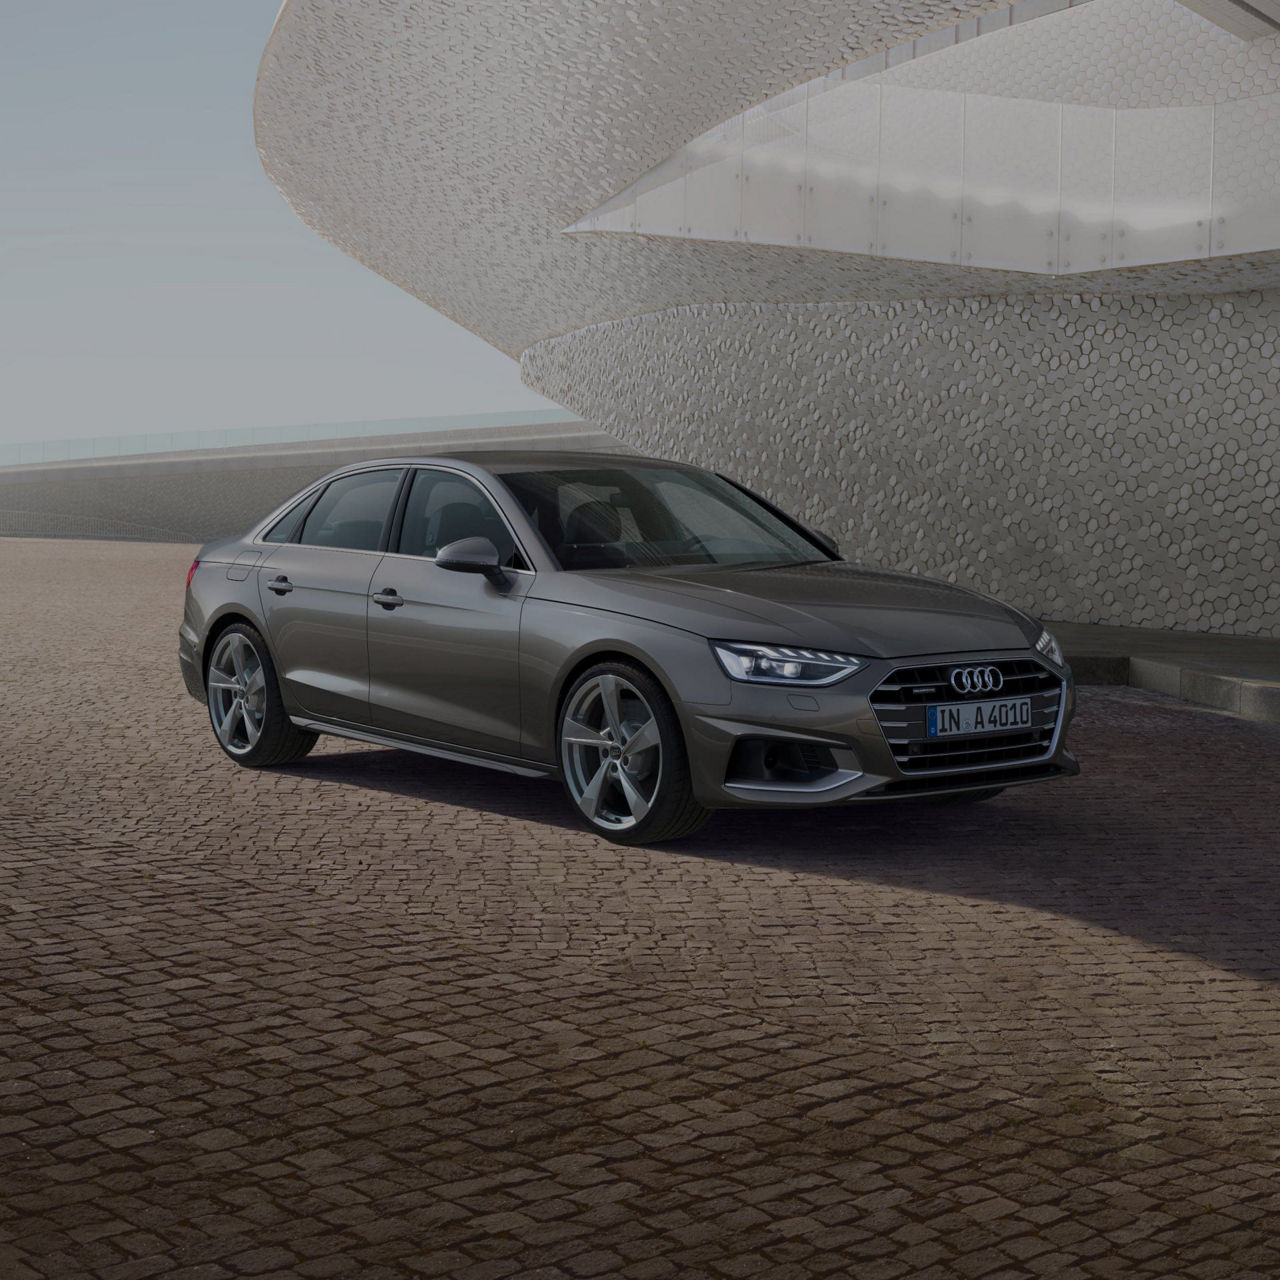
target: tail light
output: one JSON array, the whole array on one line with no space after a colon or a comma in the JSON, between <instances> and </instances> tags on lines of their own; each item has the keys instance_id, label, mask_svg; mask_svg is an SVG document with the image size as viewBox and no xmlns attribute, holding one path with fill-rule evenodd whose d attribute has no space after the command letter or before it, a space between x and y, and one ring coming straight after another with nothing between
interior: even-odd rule
<instances>
[{"instance_id":1,"label":"tail light","mask_svg":"<svg viewBox=\"0 0 1280 1280\"><path fill-rule=\"evenodd\" d=\"M189 589L191 582L200 563L198 559L194 559L188 571L186 578L186 587Z\"/></svg>"}]
</instances>

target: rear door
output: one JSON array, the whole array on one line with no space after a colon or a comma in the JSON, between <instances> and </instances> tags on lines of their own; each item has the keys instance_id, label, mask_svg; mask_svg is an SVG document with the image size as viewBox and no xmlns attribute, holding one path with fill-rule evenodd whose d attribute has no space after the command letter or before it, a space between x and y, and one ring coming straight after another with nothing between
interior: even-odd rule
<instances>
[{"instance_id":1,"label":"rear door","mask_svg":"<svg viewBox=\"0 0 1280 1280\"><path fill-rule=\"evenodd\" d=\"M318 495L298 528L290 530L292 540L279 545L258 573L259 593L280 677L291 701L304 712L328 719L367 725L369 719L367 617L370 584L382 556L391 515L404 468L379 468L336 478Z\"/></svg>"},{"instance_id":2,"label":"rear door","mask_svg":"<svg viewBox=\"0 0 1280 1280\"><path fill-rule=\"evenodd\" d=\"M522 604L533 578L508 526L488 494L470 476L442 469L416 469L405 502L398 546L381 560L372 584L368 632L371 714L373 726L401 734L508 756L520 755L519 627ZM504 582L495 584L483 576L438 568L433 559L438 548L467 537L487 537L496 544L506 569Z\"/></svg>"}]
</instances>

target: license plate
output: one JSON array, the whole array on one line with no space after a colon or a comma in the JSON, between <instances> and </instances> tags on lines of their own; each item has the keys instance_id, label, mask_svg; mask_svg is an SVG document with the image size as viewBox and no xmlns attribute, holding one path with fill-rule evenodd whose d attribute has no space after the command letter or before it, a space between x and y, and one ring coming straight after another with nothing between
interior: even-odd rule
<instances>
[{"instance_id":1,"label":"license plate","mask_svg":"<svg viewBox=\"0 0 1280 1280\"><path fill-rule=\"evenodd\" d=\"M1025 730L1031 727L1031 700L1027 698L988 701L933 705L927 707L927 736L931 738L992 732Z\"/></svg>"}]
</instances>

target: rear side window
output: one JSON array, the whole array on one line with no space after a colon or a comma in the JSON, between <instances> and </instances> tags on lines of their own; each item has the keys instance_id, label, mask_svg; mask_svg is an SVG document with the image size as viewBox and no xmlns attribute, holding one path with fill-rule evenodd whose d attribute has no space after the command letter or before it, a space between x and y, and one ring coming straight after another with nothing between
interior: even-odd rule
<instances>
[{"instance_id":1,"label":"rear side window","mask_svg":"<svg viewBox=\"0 0 1280 1280\"><path fill-rule=\"evenodd\" d=\"M333 481L325 490L307 516L298 541L304 545L368 551L378 550L403 471L381 470L346 476Z\"/></svg>"},{"instance_id":2,"label":"rear side window","mask_svg":"<svg viewBox=\"0 0 1280 1280\"><path fill-rule=\"evenodd\" d=\"M269 529L263 537L263 542L274 543L287 543L295 539L312 498L308 497L297 503Z\"/></svg>"}]
</instances>

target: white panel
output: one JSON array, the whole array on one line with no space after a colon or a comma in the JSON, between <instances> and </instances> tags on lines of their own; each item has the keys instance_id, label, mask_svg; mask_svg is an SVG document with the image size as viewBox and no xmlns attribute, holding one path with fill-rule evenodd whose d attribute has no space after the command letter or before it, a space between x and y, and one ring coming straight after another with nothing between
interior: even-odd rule
<instances>
[{"instance_id":1,"label":"white panel","mask_svg":"<svg viewBox=\"0 0 1280 1280\"><path fill-rule=\"evenodd\" d=\"M916 38L913 43L913 51L916 57L922 57L952 47L956 42L956 35L953 27L949 27L925 36Z\"/></svg>"},{"instance_id":2,"label":"white panel","mask_svg":"<svg viewBox=\"0 0 1280 1280\"><path fill-rule=\"evenodd\" d=\"M1280 93L1254 99L1218 104L1215 110L1213 169L1213 201L1210 251L1214 256L1280 248L1280 115Z\"/></svg>"},{"instance_id":3,"label":"white panel","mask_svg":"<svg viewBox=\"0 0 1280 1280\"><path fill-rule=\"evenodd\" d=\"M1037 19L1068 8L1067 0L1020 0L1011 7L1011 23L1016 24Z\"/></svg>"},{"instance_id":4,"label":"white panel","mask_svg":"<svg viewBox=\"0 0 1280 1280\"><path fill-rule=\"evenodd\" d=\"M1104 269L1112 265L1113 210L1114 195L1113 186L1115 114L1114 109L1066 105L1062 108L1060 250L1060 272L1074 273Z\"/></svg>"},{"instance_id":5,"label":"white panel","mask_svg":"<svg viewBox=\"0 0 1280 1280\"><path fill-rule=\"evenodd\" d=\"M969 95L965 99L963 168L964 172L961 251L964 265L1047 272L1058 270L1059 127L1061 110L1058 104Z\"/></svg>"},{"instance_id":6,"label":"white panel","mask_svg":"<svg viewBox=\"0 0 1280 1280\"><path fill-rule=\"evenodd\" d=\"M809 96L807 112L805 243L814 247L869 254L876 251L877 150L880 125L879 107L881 91L877 85L849 81L834 91Z\"/></svg>"},{"instance_id":7,"label":"white panel","mask_svg":"<svg viewBox=\"0 0 1280 1280\"><path fill-rule=\"evenodd\" d=\"M1212 107L1177 108L1118 111L1116 116L1115 213L1114 265L1122 267L1190 259L1205 255L1211 202Z\"/></svg>"},{"instance_id":8,"label":"white panel","mask_svg":"<svg viewBox=\"0 0 1280 1280\"><path fill-rule=\"evenodd\" d=\"M688 146L690 169L685 181L685 224L694 238L732 240L740 238L741 220L741 186L743 123L740 115L709 132Z\"/></svg>"},{"instance_id":9,"label":"white panel","mask_svg":"<svg viewBox=\"0 0 1280 1280\"><path fill-rule=\"evenodd\" d=\"M679 178L672 182L640 194L636 198L634 209L635 221L634 230L641 234L674 236L683 234L686 230L685 215L685 178Z\"/></svg>"},{"instance_id":10,"label":"white panel","mask_svg":"<svg viewBox=\"0 0 1280 1280\"><path fill-rule=\"evenodd\" d=\"M700 136L567 230L622 231L733 242L807 246L859 254L1039 274L1078 273L1280 249L1280 94L1211 106L1117 109L948 92L844 78L839 70L764 102ZM1064 6L1069 0L1023 0L1012 17L1027 21ZM976 29L976 20L951 31L957 40Z\"/></svg>"},{"instance_id":11,"label":"white panel","mask_svg":"<svg viewBox=\"0 0 1280 1280\"><path fill-rule=\"evenodd\" d=\"M882 91L879 199L878 252L889 257L914 258L944 263L959 261L964 101L962 94L884 86Z\"/></svg>"},{"instance_id":12,"label":"white panel","mask_svg":"<svg viewBox=\"0 0 1280 1280\"><path fill-rule=\"evenodd\" d=\"M886 69L887 61L883 52L869 56L845 67L845 80L852 80L879 73Z\"/></svg>"},{"instance_id":13,"label":"white panel","mask_svg":"<svg viewBox=\"0 0 1280 1280\"><path fill-rule=\"evenodd\" d=\"M743 240L779 244L800 244L804 238L803 186L805 177L805 90L802 86L744 114L742 213Z\"/></svg>"},{"instance_id":14,"label":"white panel","mask_svg":"<svg viewBox=\"0 0 1280 1280\"><path fill-rule=\"evenodd\" d=\"M595 216L595 226L591 229L600 231L623 232L635 232L635 207L633 202Z\"/></svg>"}]
</instances>

